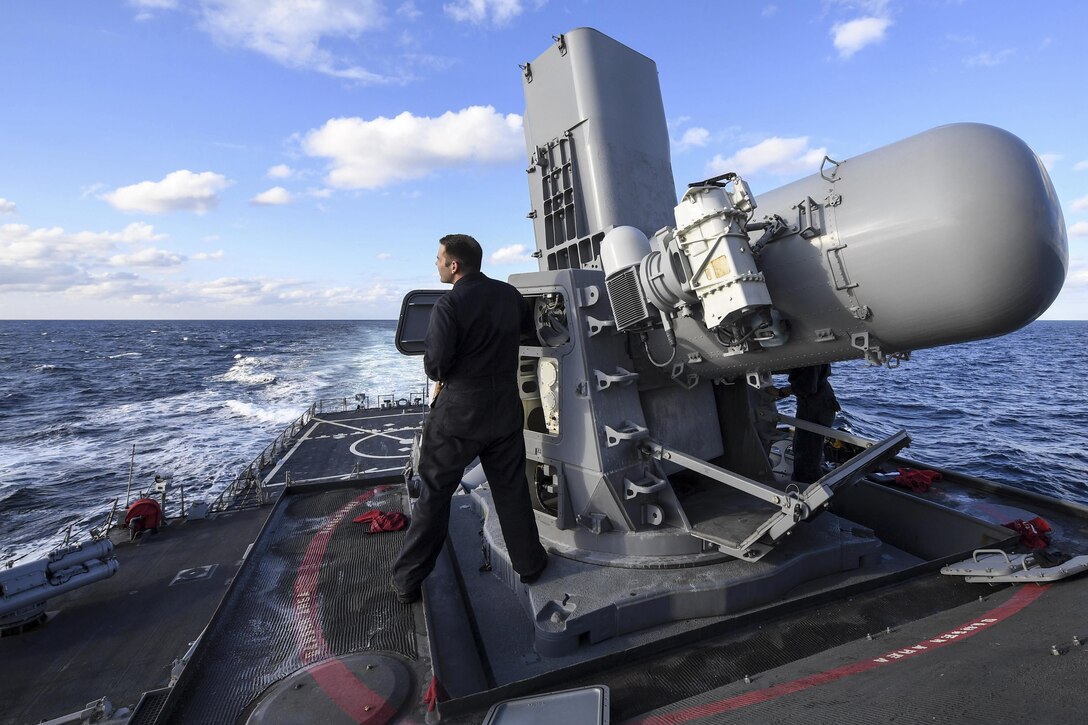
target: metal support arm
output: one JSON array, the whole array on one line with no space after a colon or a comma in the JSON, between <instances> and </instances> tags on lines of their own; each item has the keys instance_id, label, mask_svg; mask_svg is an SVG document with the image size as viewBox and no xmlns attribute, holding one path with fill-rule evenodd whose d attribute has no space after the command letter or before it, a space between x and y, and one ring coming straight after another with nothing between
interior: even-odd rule
<instances>
[{"instance_id":1,"label":"metal support arm","mask_svg":"<svg viewBox=\"0 0 1088 725\"><path fill-rule=\"evenodd\" d=\"M774 488L716 466L705 461L651 440L644 440L640 445L641 450L650 457L673 462L687 469L706 476L746 493L778 506L783 505L786 494Z\"/></svg>"},{"instance_id":2,"label":"metal support arm","mask_svg":"<svg viewBox=\"0 0 1088 725\"><path fill-rule=\"evenodd\" d=\"M776 542L784 536L798 523L808 518L827 503L841 486L855 482L872 470L878 464L909 444L909 436L902 430L877 444L820 426L813 426L815 432L842 439L846 436L867 448L810 486L802 493L791 491L784 492L714 465L651 440L642 440L640 450L646 455L661 460L669 461L779 507L765 520L755 525L741 541L728 541L695 530L692 534L717 544L720 550L734 556L748 560L757 560L767 554Z\"/></svg>"}]
</instances>

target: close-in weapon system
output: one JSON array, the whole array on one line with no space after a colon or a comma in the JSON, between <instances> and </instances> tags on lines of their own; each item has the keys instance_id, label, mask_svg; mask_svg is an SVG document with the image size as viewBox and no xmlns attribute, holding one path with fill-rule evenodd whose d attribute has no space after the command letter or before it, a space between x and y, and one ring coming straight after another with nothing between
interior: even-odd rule
<instances>
[{"instance_id":1,"label":"close-in weapon system","mask_svg":"<svg viewBox=\"0 0 1088 725\"><path fill-rule=\"evenodd\" d=\"M1058 295L1068 267L1064 220L1047 172L1023 141L998 128L970 123L940 127L851 159L825 160L809 177L759 195L735 172L691 183L678 201L670 162L670 143L654 62L590 28L561 35L547 52L523 67L528 178L539 271L509 279L533 304L539 345L522 347L519 384L524 405L528 472L542 535L559 573L530 588L528 598L540 654L559 656L579 644L687 617L729 613L770 601L800 584L881 561L882 541L849 518L850 504L815 517L867 474L910 442L905 431L874 442L793 419L787 421L839 440L858 452L812 485L799 485L771 471L766 444L756 432L755 413L774 372L853 358L894 368L916 350L1005 334L1036 319ZM493 568L515 586L494 516L484 524ZM484 510L491 507L485 488L472 491Z\"/></svg>"}]
</instances>

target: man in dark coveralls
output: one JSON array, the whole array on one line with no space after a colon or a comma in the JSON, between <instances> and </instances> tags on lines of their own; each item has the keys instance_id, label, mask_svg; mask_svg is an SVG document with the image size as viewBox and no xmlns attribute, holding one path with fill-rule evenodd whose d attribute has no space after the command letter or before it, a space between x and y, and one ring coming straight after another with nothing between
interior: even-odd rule
<instances>
[{"instance_id":1,"label":"man in dark coveralls","mask_svg":"<svg viewBox=\"0 0 1088 725\"><path fill-rule=\"evenodd\" d=\"M822 364L789 370L789 387L779 391L783 395L794 394L798 400L796 418L828 427L833 424L836 413L840 407L828 379L831 374L831 365ZM803 483L812 483L823 476L822 468L824 437L796 427L793 440L793 480Z\"/></svg>"},{"instance_id":2,"label":"man in dark coveralls","mask_svg":"<svg viewBox=\"0 0 1088 725\"><path fill-rule=\"evenodd\" d=\"M482 250L475 238L456 233L441 238L436 263L441 281L455 286L434 305L425 339L424 367L428 377L439 382L440 388L424 428L418 472L423 484L401 552L393 565L392 584L401 602L417 601L422 583L434 567L447 536L451 499L462 479L465 467L478 455L488 482L512 565L524 583L533 583L547 565L547 555L540 542L526 476L522 407L517 386L518 353L522 332L532 332L531 308L515 287L489 278L481 272Z\"/></svg>"}]
</instances>

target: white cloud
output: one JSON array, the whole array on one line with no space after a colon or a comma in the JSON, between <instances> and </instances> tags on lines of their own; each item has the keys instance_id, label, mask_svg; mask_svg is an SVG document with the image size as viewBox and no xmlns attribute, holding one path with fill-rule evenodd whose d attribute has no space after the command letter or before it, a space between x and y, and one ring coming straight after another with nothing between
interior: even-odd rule
<instances>
[{"instance_id":1,"label":"white cloud","mask_svg":"<svg viewBox=\"0 0 1088 725\"><path fill-rule=\"evenodd\" d=\"M162 267L179 266L185 260L180 255L151 247L147 247L129 254L120 254L112 256L108 262L113 266Z\"/></svg>"},{"instance_id":2,"label":"white cloud","mask_svg":"<svg viewBox=\"0 0 1088 725\"><path fill-rule=\"evenodd\" d=\"M86 314L192 316L194 309L209 317L240 315L296 314L307 318L337 309L350 316L395 316L405 290L422 286L416 279L393 282L373 279L361 285L281 278L222 278L209 281L179 279L175 274L162 274L193 260L222 259L224 251L202 252L189 257L148 244L164 237L147 224L133 223L121 230L69 232L59 227L32 228L24 224L0 224L0 308L5 316L77 316ZM136 270L157 270L152 277L143 278Z\"/></svg>"},{"instance_id":3,"label":"white cloud","mask_svg":"<svg viewBox=\"0 0 1088 725\"><path fill-rule=\"evenodd\" d=\"M372 283L367 289L345 286L328 287L298 280L286 279L225 277L206 282L189 283L184 289L184 294L197 301L222 306L241 306L245 307L281 305L316 307L372 305L376 303L398 304L403 296L403 290L380 282Z\"/></svg>"},{"instance_id":4,"label":"white cloud","mask_svg":"<svg viewBox=\"0 0 1088 725\"><path fill-rule=\"evenodd\" d=\"M424 177L440 169L475 164L494 164L511 162L523 157L522 117L516 114L501 115L492 106L473 106L456 112L447 112L438 118L419 117L405 111L394 118L379 117L369 121L357 117L330 119L325 125L306 134L301 145L308 155L331 159L326 182L331 186L343 189L373 189L408 180Z\"/></svg>"},{"instance_id":5,"label":"white cloud","mask_svg":"<svg viewBox=\"0 0 1088 725\"><path fill-rule=\"evenodd\" d=\"M176 8L178 4L178 0L128 0L129 4L139 9L167 10Z\"/></svg>"},{"instance_id":6,"label":"white cloud","mask_svg":"<svg viewBox=\"0 0 1088 725\"><path fill-rule=\"evenodd\" d=\"M85 199L93 195L97 195L98 192L106 188L106 184L99 182L84 186L81 186L80 193L80 198Z\"/></svg>"},{"instance_id":7,"label":"white cloud","mask_svg":"<svg viewBox=\"0 0 1088 725\"><path fill-rule=\"evenodd\" d=\"M1070 236L1076 236L1080 237L1083 236L1088 237L1088 221L1082 221L1074 223L1072 226L1068 226L1068 232Z\"/></svg>"},{"instance_id":8,"label":"white cloud","mask_svg":"<svg viewBox=\"0 0 1088 725\"><path fill-rule=\"evenodd\" d=\"M399 16L405 18L410 21L415 21L424 14L416 7L414 0L406 0L397 7L396 14Z\"/></svg>"},{"instance_id":9,"label":"white cloud","mask_svg":"<svg viewBox=\"0 0 1088 725\"><path fill-rule=\"evenodd\" d=\"M115 242L134 243L156 241L165 239L168 235L162 234L156 234L152 225L142 222L133 222L128 225L120 232L79 232L74 235L75 239L82 243L100 243L104 242L111 243Z\"/></svg>"},{"instance_id":10,"label":"white cloud","mask_svg":"<svg viewBox=\"0 0 1088 725\"><path fill-rule=\"evenodd\" d=\"M132 212L161 213L171 211L192 211L200 215L217 208L219 200L217 193L234 183L221 175L211 172L194 173L187 170L179 170L169 173L159 182L147 181L120 188L99 197L121 211Z\"/></svg>"},{"instance_id":11,"label":"white cloud","mask_svg":"<svg viewBox=\"0 0 1088 725\"><path fill-rule=\"evenodd\" d=\"M694 147L702 147L706 145L709 139L710 135L707 129L699 127L694 127L685 131L677 145L678 150L684 150Z\"/></svg>"},{"instance_id":12,"label":"white cloud","mask_svg":"<svg viewBox=\"0 0 1088 725\"><path fill-rule=\"evenodd\" d=\"M384 261L394 258L392 254L387 252L380 252L375 255L376 259Z\"/></svg>"},{"instance_id":13,"label":"white cloud","mask_svg":"<svg viewBox=\"0 0 1088 725\"><path fill-rule=\"evenodd\" d=\"M524 12L521 0L455 0L457 1L443 5L444 12L456 22L469 22L475 24L484 24L489 22L495 25L503 25Z\"/></svg>"},{"instance_id":14,"label":"white cloud","mask_svg":"<svg viewBox=\"0 0 1088 725\"><path fill-rule=\"evenodd\" d=\"M382 83L393 80L336 57L320 44L326 38L356 38L364 32L380 28L383 22L382 3L377 0L307 0L303 3L284 0L201 0L203 26L218 42L231 47L242 47L264 55L287 67L317 71L332 76L368 83Z\"/></svg>"},{"instance_id":15,"label":"white cloud","mask_svg":"<svg viewBox=\"0 0 1088 725\"><path fill-rule=\"evenodd\" d=\"M707 165L708 175L716 175L732 171L744 175L750 175L760 172L779 174L814 173L827 153L826 147L809 148L809 136L788 138L771 137L755 145L740 150L727 159L717 154Z\"/></svg>"},{"instance_id":16,"label":"white cloud","mask_svg":"<svg viewBox=\"0 0 1088 725\"><path fill-rule=\"evenodd\" d=\"M0 197L0 215L15 214L17 209L15 203L4 198Z\"/></svg>"},{"instance_id":17,"label":"white cloud","mask_svg":"<svg viewBox=\"0 0 1088 725\"><path fill-rule=\"evenodd\" d=\"M891 24L891 19L884 17L865 17L834 25L831 30L834 45L842 58L849 58L866 46L883 41L887 29Z\"/></svg>"},{"instance_id":18,"label":"white cloud","mask_svg":"<svg viewBox=\"0 0 1088 725\"><path fill-rule=\"evenodd\" d=\"M291 203L292 198L289 192L283 187L277 186L269 189L257 195L250 200L250 205L267 206L283 205Z\"/></svg>"},{"instance_id":19,"label":"white cloud","mask_svg":"<svg viewBox=\"0 0 1088 725\"><path fill-rule=\"evenodd\" d=\"M1039 155L1040 160L1048 171L1052 169L1054 164L1063 158L1062 154L1050 153L1044 153Z\"/></svg>"},{"instance_id":20,"label":"white cloud","mask_svg":"<svg viewBox=\"0 0 1088 725\"><path fill-rule=\"evenodd\" d=\"M145 21L153 18L156 11L163 11L176 9L178 5L178 0L128 0L128 4L138 10L135 19L139 21Z\"/></svg>"},{"instance_id":21,"label":"white cloud","mask_svg":"<svg viewBox=\"0 0 1088 725\"><path fill-rule=\"evenodd\" d=\"M271 167L267 170L266 175L268 178L283 179L290 178L294 172L287 164L279 164Z\"/></svg>"},{"instance_id":22,"label":"white cloud","mask_svg":"<svg viewBox=\"0 0 1088 725\"><path fill-rule=\"evenodd\" d=\"M185 260L182 256L150 247L131 251L117 252L119 246L138 246L163 239L165 235L155 233L152 225L136 222L119 231L93 232L89 231L67 232L61 227L32 228L23 224L0 225L0 291L22 290L39 291L65 290L93 283L102 276L102 270L122 264L141 266L172 266ZM117 279L117 272L106 275L111 279Z\"/></svg>"},{"instance_id":23,"label":"white cloud","mask_svg":"<svg viewBox=\"0 0 1088 725\"><path fill-rule=\"evenodd\" d=\"M1088 170L1088 159L1077 162L1074 166L1073 165L1074 170L1081 171Z\"/></svg>"},{"instance_id":24,"label":"white cloud","mask_svg":"<svg viewBox=\"0 0 1088 725\"><path fill-rule=\"evenodd\" d=\"M964 59L964 63L970 67L991 67L999 65L1005 62L1016 52L1015 49L1006 49L998 52L992 52L986 51Z\"/></svg>"},{"instance_id":25,"label":"white cloud","mask_svg":"<svg viewBox=\"0 0 1088 725\"><path fill-rule=\"evenodd\" d=\"M225 254L223 250L217 250L213 252L202 252L195 254L190 257L193 260L198 260L202 261L209 260L218 260L224 258Z\"/></svg>"},{"instance_id":26,"label":"white cloud","mask_svg":"<svg viewBox=\"0 0 1088 725\"><path fill-rule=\"evenodd\" d=\"M501 265L524 263L535 261L530 256L530 252L524 244L515 244L500 248L490 255L489 259L491 263Z\"/></svg>"},{"instance_id":27,"label":"white cloud","mask_svg":"<svg viewBox=\"0 0 1088 725\"><path fill-rule=\"evenodd\" d=\"M1072 202L1071 207L1074 210L1082 211L1084 210L1088 210L1088 195L1087 195Z\"/></svg>"},{"instance_id":28,"label":"white cloud","mask_svg":"<svg viewBox=\"0 0 1088 725\"><path fill-rule=\"evenodd\" d=\"M1088 288L1088 260L1082 258L1070 257L1069 266L1064 286L1066 290L1073 288L1084 289Z\"/></svg>"}]
</instances>

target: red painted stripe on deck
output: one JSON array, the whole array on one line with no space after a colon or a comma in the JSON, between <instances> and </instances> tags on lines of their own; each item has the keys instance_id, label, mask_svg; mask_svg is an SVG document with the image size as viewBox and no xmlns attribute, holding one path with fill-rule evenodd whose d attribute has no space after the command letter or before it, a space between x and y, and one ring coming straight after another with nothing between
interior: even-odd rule
<instances>
[{"instance_id":1,"label":"red painted stripe on deck","mask_svg":"<svg viewBox=\"0 0 1088 725\"><path fill-rule=\"evenodd\" d=\"M854 663L753 692L672 712L627 721L626 725L674 725L770 701L783 696L917 656L951 643L965 639L1019 612L1040 597L1050 585L1024 585L1006 602L980 617L972 620L958 628L925 640L913 646L899 649L875 658Z\"/></svg>"},{"instance_id":2,"label":"red painted stripe on deck","mask_svg":"<svg viewBox=\"0 0 1088 725\"><path fill-rule=\"evenodd\" d=\"M361 505L384 488L368 490L339 508L322 526L312 538L297 570L294 589L293 622L300 661L305 665L327 659L309 672L323 692L356 722L380 725L391 721L397 713L382 696L372 690L355 676L341 661L333 659L324 637L319 604L317 600L318 581L328 545L337 527Z\"/></svg>"}]
</instances>

